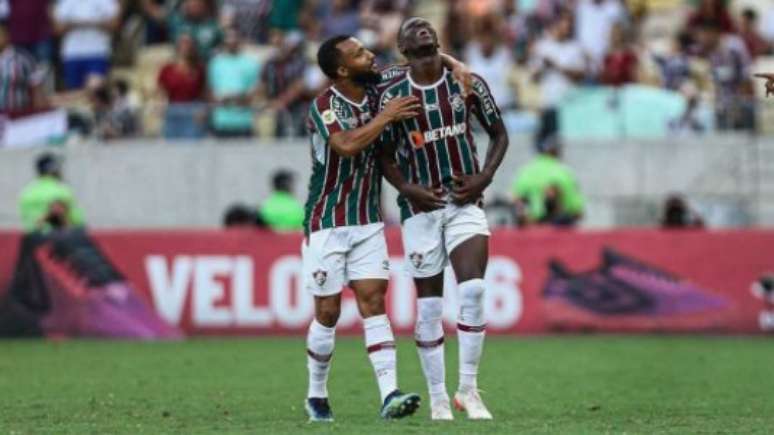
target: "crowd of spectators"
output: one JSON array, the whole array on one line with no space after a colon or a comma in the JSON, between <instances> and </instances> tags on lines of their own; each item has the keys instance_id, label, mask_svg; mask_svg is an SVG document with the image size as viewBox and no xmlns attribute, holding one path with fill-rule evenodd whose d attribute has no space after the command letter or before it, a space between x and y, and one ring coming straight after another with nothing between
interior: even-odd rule
<instances>
[{"instance_id":1,"label":"crowd of spectators","mask_svg":"<svg viewBox=\"0 0 774 435\"><path fill-rule=\"evenodd\" d=\"M526 86L508 86L510 94L499 99L508 102L515 101L517 109L532 106L539 112L542 123L557 127L556 109L571 91L579 87L603 85L617 87L629 84L643 84L681 93L691 102L686 112L691 112L699 103L709 106L715 114L712 124L719 130L755 130L756 107L750 71L757 58L771 55L774 41L774 4L767 2L747 2L733 14L732 0L652 1L595 0L477 1L456 0L451 2L446 24L446 44L467 61L473 70L524 71L531 82L538 85L537 103L528 101ZM504 35L484 57L478 54L478 41L496 35ZM711 126L674 122L675 127L689 127L693 133L701 133ZM503 79L484 74L491 82ZM662 44L670 38L672 44Z\"/></svg>"},{"instance_id":2,"label":"crowd of spectators","mask_svg":"<svg viewBox=\"0 0 774 435\"><path fill-rule=\"evenodd\" d=\"M505 112L534 113L541 131L551 135L558 129L557 109L571 90L588 86L619 87L637 82L680 93L690 102L684 116L670 124L670 128L699 134L709 128L693 117L693 110L703 104L715 109L714 129L755 129L756 105L750 77L751 66L757 57L771 55L774 41L774 5L764 1L745 2L759 7L732 8L729 0L177 0L0 0L0 110L11 118L49 107L67 107L73 131L105 138L158 134L170 138L232 137L257 135L284 137L304 136L303 120L309 100L327 84L310 57L319 41L338 33L355 34L376 53L381 64L399 61L395 40L402 19L419 11L436 11L433 19L441 30L444 50L464 61L489 82L496 99ZM139 68L144 55L156 47L167 47L168 52L149 68ZM650 24L661 20L676 24L655 39ZM153 130L153 105L162 106L160 128ZM667 38L671 44L655 44Z\"/></svg>"}]
</instances>

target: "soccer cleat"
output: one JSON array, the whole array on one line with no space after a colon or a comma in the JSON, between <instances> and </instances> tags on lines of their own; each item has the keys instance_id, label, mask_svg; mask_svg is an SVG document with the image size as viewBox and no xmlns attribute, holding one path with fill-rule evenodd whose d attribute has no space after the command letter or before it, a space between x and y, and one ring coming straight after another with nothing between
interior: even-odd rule
<instances>
[{"instance_id":1,"label":"soccer cleat","mask_svg":"<svg viewBox=\"0 0 774 435\"><path fill-rule=\"evenodd\" d=\"M576 273L569 270L561 263L554 260L549 265L549 276L543 291L543 309L549 327L555 330L594 330L618 332L625 331L681 331L714 330L728 324L731 313L731 304L726 298L704 289L689 281L655 266L646 264L634 258L607 248L602 252L602 263L594 269Z\"/></svg>"},{"instance_id":2,"label":"soccer cleat","mask_svg":"<svg viewBox=\"0 0 774 435\"><path fill-rule=\"evenodd\" d=\"M458 391L454 397L454 404L456 409L466 412L469 419L476 420L491 420L493 417L484 404L477 389L473 389L465 392Z\"/></svg>"},{"instance_id":3,"label":"soccer cleat","mask_svg":"<svg viewBox=\"0 0 774 435\"><path fill-rule=\"evenodd\" d=\"M305 402L305 409L310 422L333 422L333 415L327 398L308 398Z\"/></svg>"},{"instance_id":4,"label":"soccer cleat","mask_svg":"<svg viewBox=\"0 0 774 435\"><path fill-rule=\"evenodd\" d=\"M442 400L431 401L431 419L438 421L448 421L453 420L453 416L450 403L448 397Z\"/></svg>"},{"instance_id":5,"label":"soccer cleat","mask_svg":"<svg viewBox=\"0 0 774 435\"><path fill-rule=\"evenodd\" d=\"M403 393L399 390L395 390L385 398L380 414L383 419L399 419L413 414L419 408L420 402L420 398L418 394L412 393Z\"/></svg>"}]
</instances>

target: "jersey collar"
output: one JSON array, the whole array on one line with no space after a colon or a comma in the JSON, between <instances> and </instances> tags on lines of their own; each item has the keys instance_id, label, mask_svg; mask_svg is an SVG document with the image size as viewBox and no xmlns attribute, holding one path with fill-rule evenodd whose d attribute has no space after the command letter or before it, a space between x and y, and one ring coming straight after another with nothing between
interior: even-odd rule
<instances>
[{"instance_id":1,"label":"jersey collar","mask_svg":"<svg viewBox=\"0 0 774 435\"><path fill-rule=\"evenodd\" d=\"M365 105L367 102L368 95L366 94L361 102L359 103L354 102L341 93L341 92L332 85L331 88L334 93L341 98L350 104L357 107L361 107Z\"/></svg>"},{"instance_id":2,"label":"jersey collar","mask_svg":"<svg viewBox=\"0 0 774 435\"><path fill-rule=\"evenodd\" d=\"M412 86L422 90L425 90L437 87L446 79L446 75L448 71L445 67L443 73L440 79L434 83L427 85L421 85L416 83L412 78L410 68L407 74L408 80Z\"/></svg>"}]
</instances>

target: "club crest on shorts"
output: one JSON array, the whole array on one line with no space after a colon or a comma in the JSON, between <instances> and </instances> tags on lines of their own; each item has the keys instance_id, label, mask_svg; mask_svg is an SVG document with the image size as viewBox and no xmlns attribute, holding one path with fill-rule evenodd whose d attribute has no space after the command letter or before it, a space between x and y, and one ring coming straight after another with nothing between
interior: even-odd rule
<instances>
[{"instance_id":1,"label":"club crest on shorts","mask_svg":"<svg viewBox=\"0 0 774 435\"><path fill-rule=\"evenodd\" d=\"M382 266L383 270L388 271L389 271L390 267L389 266L389 262L388 260L384 260L382 263Z\"/></svg>"},{"instance_id":2,"label":"club crest on shorts","mask_svg":"<svg viewBox=\"0 0 774 435\"><path fill-rule=\"evenodd\" d=\"M327 280L327 272L320 269L319 269L312 273L312 275L314 280L318 286L323 286L324 284Z\"/></svg>"},{"instance_id":3,"label":"club crest on shorts","mask_svg":"<svg viewBox=\"0 0 774 435\"><path fill-rule=\"evenodd\" d=\"M413 252L409 254L409 259L415 268L419 268L421 265L423 261L423 254L417 252Z\"/></svg>"}]
</instances>

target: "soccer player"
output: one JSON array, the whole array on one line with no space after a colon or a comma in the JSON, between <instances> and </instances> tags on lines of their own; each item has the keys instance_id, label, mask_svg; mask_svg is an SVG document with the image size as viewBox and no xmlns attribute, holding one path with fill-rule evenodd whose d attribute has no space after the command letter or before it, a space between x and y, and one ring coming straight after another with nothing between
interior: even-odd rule
<instances>
[{"instance_id":1,"label":"soccer player","mask_svg":"<svg viewBox=\"0 0 774 435\"><path fill-rule=\"evenodd\" d=\"M477 388L477 374L483 346L486 325L483 312L484 276L488 258L488 225L480 203L483 191L490 183L507 150L508 138L498 108L484 80L473 74L472 93L466 97L439 58L437 33L425 19L411 17L402 24L398 37L398 47L410 64L381 89L380 106L385 107L397 99L415 95L422 103L424 114L396 122L385 130L384 142L393 144L392 151L385 146L379 154L385 178L398 189L402 224L402 236L407 266L414 279L418 294L415 337L421 364L429 387L432 419L448 420L453 418L445 383L445 376L442 319L443 269L450 259L459 285L459 307L457 329L459 344L459 386L454 398L455 406L473 419L492 419L491 414L483 403ZM479 164L471 130L471 120L475 116L491 140L483 168Z\"/></svg>"},{"instance_id":2,"label":"soccer player","mask_svg":"<svg viewBox=\"0 0 774 435\"><path fill-rule=\"evenodd\" d=\"M381 417L386 418L400 418L413 414L419 405L420 399L417 394L404 394L397 388L395 343L389 320L385 313L384 298L388 284L389 262L379 205L381 185L381 174L375 155L376 140L389 123L417 115L419 111L417 99L411 96L394 99L377 115L369 104L376 101L368 98L371 86L380 82L381 76L374 63L374 55L357 40L348 36L338 36L325 41L320 47L317 55L320 68L334 83L312 102L309 113L313 165L305 211L305 238L302 248L304 287L315 296L315 317L310 326L307 338L309 386L305 409L311 421L331 421L333 417L328 400L327 381L334 345L335 327L340 311L342 286L347 285L353 289L364 325L366 347L375 372L382 400Z\"/></svg>"}]
</instances>

